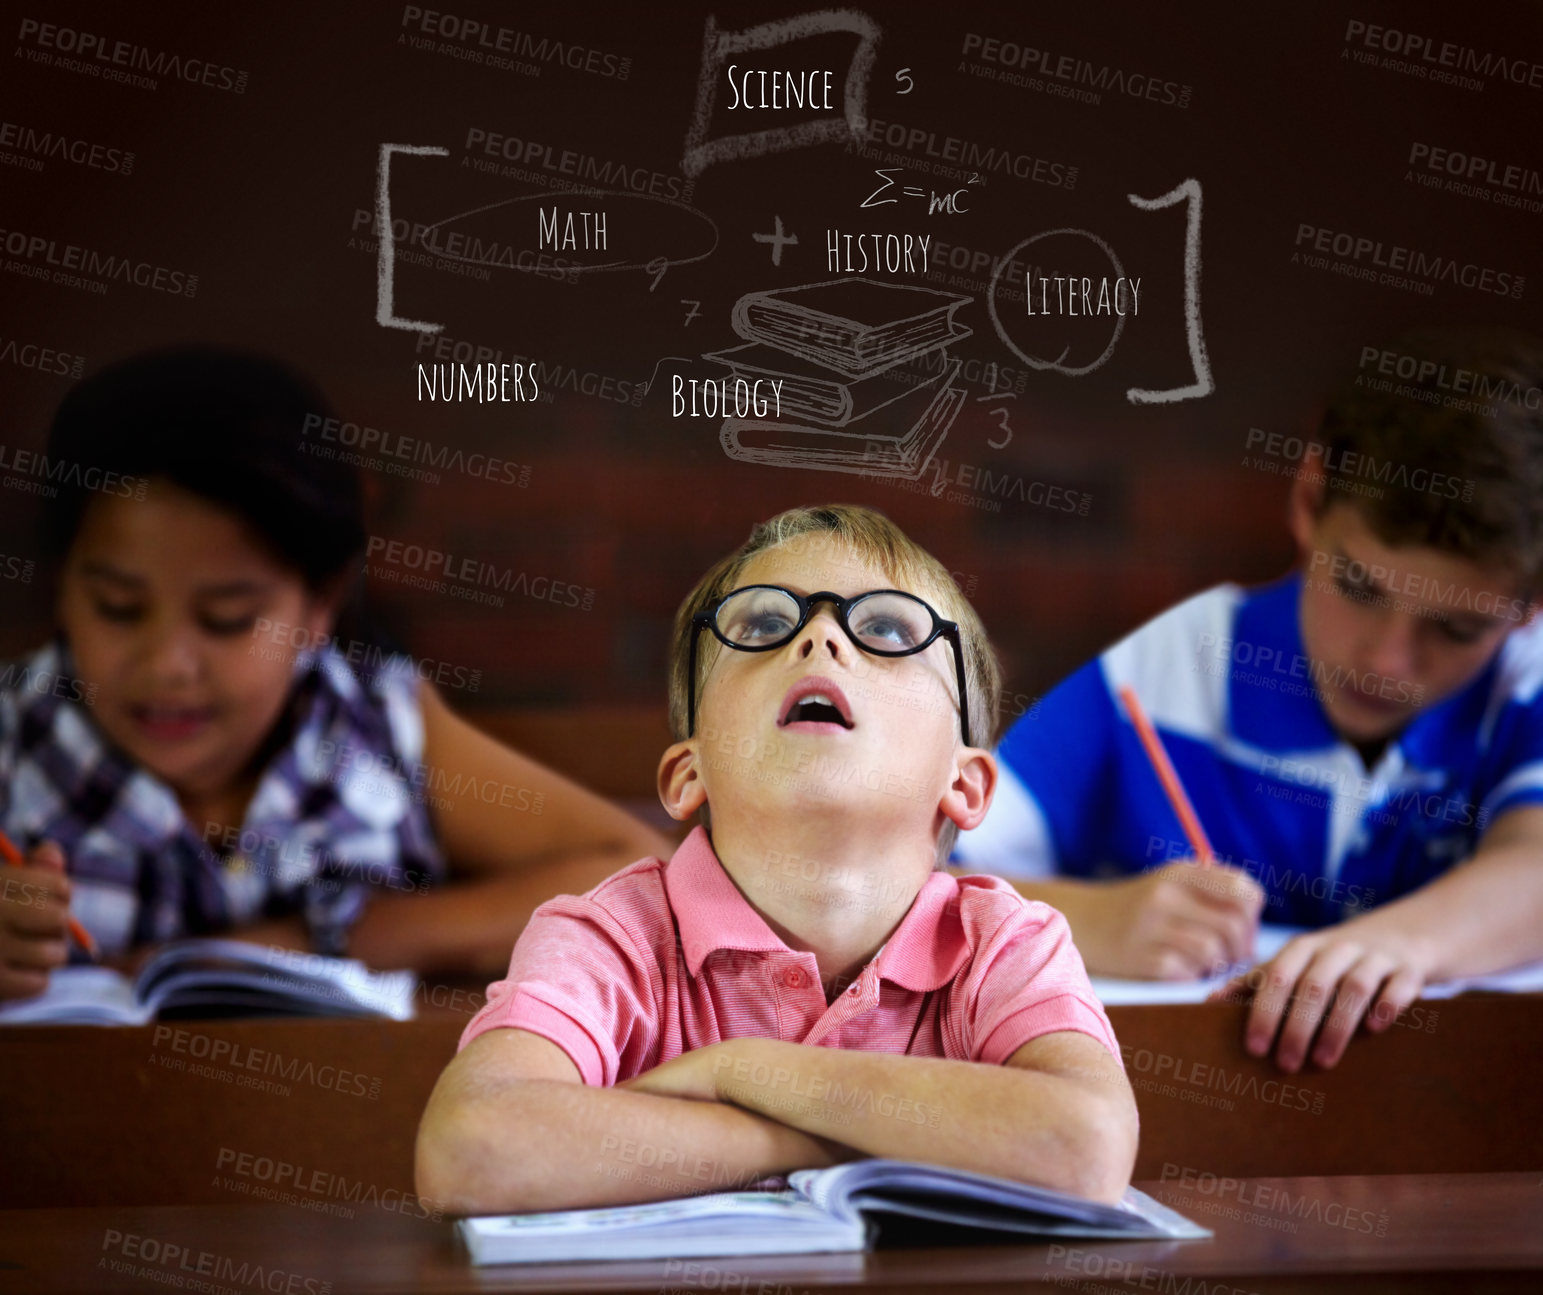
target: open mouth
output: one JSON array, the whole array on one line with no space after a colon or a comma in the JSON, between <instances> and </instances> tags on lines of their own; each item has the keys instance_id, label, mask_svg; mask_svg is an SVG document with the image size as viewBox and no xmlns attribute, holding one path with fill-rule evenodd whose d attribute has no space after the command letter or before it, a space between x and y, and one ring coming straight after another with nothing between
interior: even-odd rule
<instances>
[{"instance_id":1,"label":"open mouth","mask_svg":"<svg viewBox=\"0 0 1543 1295\"><path fill-rule=\"evenodd\" d=\"M786 728L795 725L814 725L849 730L854 727L849 704L839 688L825 680L813 678L802 681L793 687L784 699L778 726Z\"/></svg>"}]
</instances>

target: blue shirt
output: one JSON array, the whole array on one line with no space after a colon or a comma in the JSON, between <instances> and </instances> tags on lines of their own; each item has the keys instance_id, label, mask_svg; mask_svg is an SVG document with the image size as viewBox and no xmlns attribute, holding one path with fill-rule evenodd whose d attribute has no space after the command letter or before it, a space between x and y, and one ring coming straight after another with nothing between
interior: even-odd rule
<instances>
[{"instance_id":1,"label":"blue shirt","mask_svg":"<svg viewBox=\"0 0 1543 1295\"><path fill-rule=\"evenodd\" d=\"M1156 726L1219 860L1250 872L1268 893L1264 921L1319 927L1410 892L1472 854L1487 825L1510 808L1543 802L1543 631L1538 623L1515 628L1483 670L1457 693L1418 711L1371 768L1332 728L1315 690L1316 665L1307 656L1299 632L1300 575L1255 590L1222 585L1172 607L1063 681L1009 731L998 751L1003 777L984 824L960 837L955 857L972 866L1010 876L1114 877L1132 874L1193 853L1117 695L1131 684ZM1339 680L1369 691L1371 682Z\"/></svg>"}]
</instances>

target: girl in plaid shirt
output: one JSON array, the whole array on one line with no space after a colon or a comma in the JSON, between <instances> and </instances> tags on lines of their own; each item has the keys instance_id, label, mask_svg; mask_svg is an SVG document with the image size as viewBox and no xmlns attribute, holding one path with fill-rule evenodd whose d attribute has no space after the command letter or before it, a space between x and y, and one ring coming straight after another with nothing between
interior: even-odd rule
<instances>
[{"instance_id":1,"label":"girl in plaid shirt","mask_svg":"<svg viewBox=\"0 0 1543 1295\"><path fill-rule=\"evenodd\" d=\"M0 866L0 998L35 995L70 955L64 925L72 911L109 955L135 956L146 946L180 936L215 933L427 971L493 972L537 903L565 889L586 889L622 864L663 848L659 837L615 807L481 734L451 712L411 658L338 637L335 627L364 551L360 482L350 465L309 453L330 410L311 382L271 359L216 349L177 349L133 358L81 382L59 407L38 471L56 484L46 523L59 561L56 638L0 677L0 826L27 851L22 867Z\"/></svg>"}]
</instances>

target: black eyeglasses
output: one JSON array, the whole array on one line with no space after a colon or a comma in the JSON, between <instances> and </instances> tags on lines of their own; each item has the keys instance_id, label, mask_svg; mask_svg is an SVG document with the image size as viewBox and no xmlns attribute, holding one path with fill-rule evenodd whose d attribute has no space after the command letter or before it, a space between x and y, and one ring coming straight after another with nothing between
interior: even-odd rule
<instances>
[{"instance_id":1,"label":"black eyeglasses","mask_svg":"<svg viewBox=\"0 0 1543 1295\"><path fill-rule=\"evenodd\" d=\"M942 619L926 601L900 590L874 590L848 599L828 590L801 596L777 585L751 585L730 592L712 609L699 612L692 619L689 655L688 737L694 733L697 644L700 631L707 627L724 646L743 652L764 652L784 646L804 628L818 603L831 602L843 631L863 652L884 657L902 657L922 652L941 636L953 645L964 745L970 746L966 676L958 623Z\"/></svg>"}]
</instances>

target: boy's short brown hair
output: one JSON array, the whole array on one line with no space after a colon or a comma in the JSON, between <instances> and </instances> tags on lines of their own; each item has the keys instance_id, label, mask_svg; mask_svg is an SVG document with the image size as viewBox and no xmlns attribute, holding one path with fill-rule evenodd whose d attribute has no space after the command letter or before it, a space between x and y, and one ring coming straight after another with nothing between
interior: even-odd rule
<instances>
[{"instance_id":1,"label":"boy's short brown hair","mask_svg":"<svg viewBox=\"0 0 1543 1295\"><path fill-rule=\"evenodd\" d=\"M926 595L943 617L958 623L969 695L969 728L975 744L989 747L994 740L1002 687L1000 668L981 621L946 568L880 512L859 506L839 504L791 509L753 527L746 543L710 567L681 604L675 616L669 659L670 726L676 741L687 737L689 648L693 616L712 607L734 587L744 569L756 556L771 549L796 546L810 555L811 589L828 586L827 570L848 549L865 563L878 567L900 588L909 583L915 592ZM698 653L697 693L721 646L706 632Z\"/></svg>"},{"instance_id":2,"label":"boy's short brown hair","mask_svg":"<svg viewBox=\"0 0 1543 1295\"><path fill-rule=\"evenodd\" d=\"M1324 504L1350 502L1381 540L1393 546L1423 545L1512 572L1528 593L1534 591L1543 568L1543 341L1509 330L1422 330L1382 348L1366 347L1355 375L1328 401L1318 434L1321 463L1305 465L1325 475Z\"/></svg>"}]
</instances>

